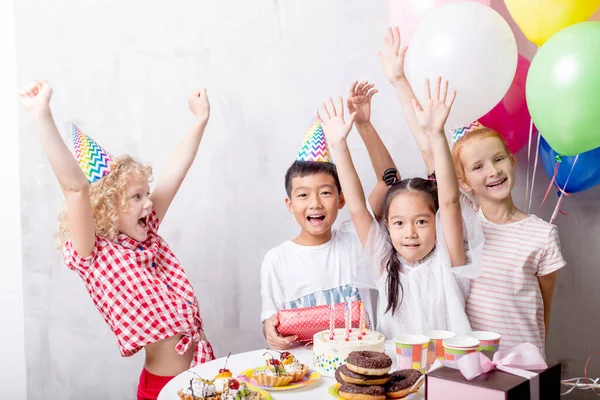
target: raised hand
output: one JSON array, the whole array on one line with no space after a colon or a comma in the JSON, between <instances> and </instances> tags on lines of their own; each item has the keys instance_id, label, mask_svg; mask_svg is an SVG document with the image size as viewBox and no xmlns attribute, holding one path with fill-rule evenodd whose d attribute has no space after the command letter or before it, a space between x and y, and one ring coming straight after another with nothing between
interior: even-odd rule
<instances>
[{"instance_id":1,"label":"raised hand","mask_svg":"<svg viewBox=\"0 0 600 400\"><path fill-rule=\"evenodd\" d=\"M428 78L425 82L425 97L422 105L415 99L412 100L413 106L417 120L423 129L427 134L438 133L443 133L445 124L456 96L456 91L453 91L447 99L448 85L448 81L442 79L438 77L434 86L434 92L432 97Z\"/></svg>"},{"instance_id":2,"label":"raised hand","mask_svg":"<svg viewBox=\"0 0 600 400\"><path fill-rule=\"evenodd\" d=\"M407 46L401 46L400 32L398 26L393 29L388 27L388 31L384 41L385 53L377 52L386 77L390 83L395 84L405 78L404 69L404 65L405 55L408 48Z\"/></svg>"},{"instance_id":3,"label":"raised hand","mask_svg":"<svg viewBox=\"0 0 600 400\"><path fill-rule=\"evenodd\" d=\"M378 93L378 89L374 89L374 84L367 81L363 81L361 82L355 81L351 86L349 90L349 95L347 101L347 105L349 113L356 113L355 122L358 124L369 122L371 113L371 100L374 94Z\"/></svg>"},{"instance_id":4,"label":"raised hand","mask_svg":"<svg viewBox=\"0 0 600 400\"><path fill-rule=\"evenodd\" d=\"M356 112L351 113L347 123L344 119L344 109L342 96L341 96L336 100L335 104L331 97L325 102L321 106L318 114L321 119L324 132L329 146L334 147L338 144L345 141L353 125L356 116Z\"/></svg>"},{"instance_id":5,"label":"raised hand","mask_svg":"<svg viewBox=\"0 0 600 400\"><path fill-rule=\"evenodd\" d=\"M46 80L42 80L40 81L33 81L26 85L19 93L19 100L23 107L30 112L34 112L49 109L49 104L52 94L52 90Z\"/></svg>"},{"instance_id":6,"label":"raised hand","mask_svg":"<svg viewBox=\"0 0 600 400\"><path fill-rule=\"evenodd\" d=\"M195 92L189 97L188 102L189 108L199 121L206 123L208 122L210 115L210 105L207 94L206 89L202 88L201 90Z\"/></svg>"}]
</instances>

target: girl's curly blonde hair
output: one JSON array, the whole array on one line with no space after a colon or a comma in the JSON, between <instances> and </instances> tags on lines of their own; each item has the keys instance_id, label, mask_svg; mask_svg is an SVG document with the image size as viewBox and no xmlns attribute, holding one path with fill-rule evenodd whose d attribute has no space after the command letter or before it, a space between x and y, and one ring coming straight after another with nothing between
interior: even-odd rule
<instances>
[{"instance_id":1,"label":"girl's curly blonde hair","mask_svg":"<svg viewBox=\"0 0 600 400\"><path fill-rule=\"evenodd\" d=\"M114 240L118 234L119 209L124 209L127 201L126 192L128 180L131 176L140 177L144 177L151 181L152 179L152 168L148 165L142 163L127 155L123 155L115 159L115 164L109 174L89 185L89 192L93 215L96 235L104 237L110 240ZM69 237L69 231L68 220L66 210L64 210L59 214L58 221L58 228L56 232L56 236L58 241L57 246L60 250Z\"/></svg>"}]
</instances>

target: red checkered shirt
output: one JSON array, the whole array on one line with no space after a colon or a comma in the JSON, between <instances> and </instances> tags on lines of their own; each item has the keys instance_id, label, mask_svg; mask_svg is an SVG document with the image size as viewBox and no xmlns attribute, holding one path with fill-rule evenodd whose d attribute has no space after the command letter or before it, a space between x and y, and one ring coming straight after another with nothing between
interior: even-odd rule
<instances>
[{"instance_id":1,"label":"red checkered shirt","mask_svg":"<svg viewBox=\"0 0 600 400\"><path fill-rule=\"evenodd\" d=\"M211 344L201 338L202 326L197 299L185 272L165 241L157 233L159 222L154 211L148 219L148 238L142 244L123 234L119 235L114 242L98 235L91 256L83 258L73 248L70 240L63 247L63 258L68 267L77 272L84 281L89 294L104 319L116 336L121 355L127 357L139 351L144 345L179 334L184 335L175 348L179 354L184 354L193 343L197 343L191 366L215 359Z\"/></svg>"}]
</instances>

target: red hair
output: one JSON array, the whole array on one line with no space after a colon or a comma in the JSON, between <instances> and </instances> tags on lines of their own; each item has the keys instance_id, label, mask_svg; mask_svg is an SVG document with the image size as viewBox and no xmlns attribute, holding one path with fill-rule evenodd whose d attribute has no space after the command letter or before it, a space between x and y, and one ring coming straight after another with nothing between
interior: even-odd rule
<instances>
[{"instance_id":1,"label":"red hair","mask_svg":"<svg viewBox=\"0 0 600 400\"><path fill-rule=\"evenodd\" d=\"M455 142L452 148L452 155L458 177L461 181L467 182L465 174L465 169L460 157L462 149L470 142L474 140L479 140L489 138L497 138L503 145L513 164L516 162L513 155L510 151L504 138L496 131L486 127L482 127L466 134Z\"/></svg>"}]
</instances>

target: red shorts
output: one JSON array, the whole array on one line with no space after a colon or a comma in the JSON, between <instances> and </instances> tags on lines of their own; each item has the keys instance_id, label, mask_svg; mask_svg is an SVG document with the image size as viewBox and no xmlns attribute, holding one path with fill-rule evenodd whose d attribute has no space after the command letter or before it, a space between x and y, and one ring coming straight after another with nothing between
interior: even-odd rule
<instances>
[{"instance_id":1,"label":"red shorts","mask_svg":"<svg viewBox=\"0 0 600 400\"><path fill-rule=\"evenodd\" d=\"M138 388L137 396L138 400L157 400L159 394L161 390L168 382L174 378L173 376L160 376L154 375L150 373L144 368L141 373Z\"/></svg>"}]
</instances>

